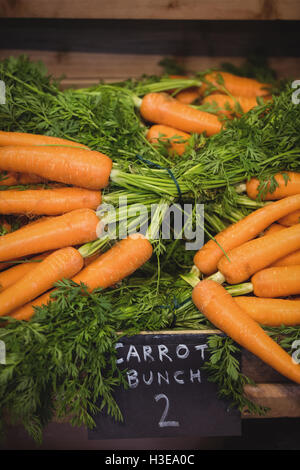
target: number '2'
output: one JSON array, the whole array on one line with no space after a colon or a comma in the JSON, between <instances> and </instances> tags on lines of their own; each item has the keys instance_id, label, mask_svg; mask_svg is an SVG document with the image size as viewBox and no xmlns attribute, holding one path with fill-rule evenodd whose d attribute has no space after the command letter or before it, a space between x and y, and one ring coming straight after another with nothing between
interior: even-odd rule
<instances>
[{"instance_id":1,"label":"number '2'","mask_svg":"<svg viewBox=\"0 0 300 470\"><path fill-rule=\"evenodd\" d=\"M179 427L179 422L177 421L167 421L165 420L167 416L169 409L169 401L168 397L164 394L159 394L154 396L156 402L157 402L162 399L164 399L166 403L165 406L163 413L158 424L160 428L161 427Z\"/></svg>"}]
</instances>

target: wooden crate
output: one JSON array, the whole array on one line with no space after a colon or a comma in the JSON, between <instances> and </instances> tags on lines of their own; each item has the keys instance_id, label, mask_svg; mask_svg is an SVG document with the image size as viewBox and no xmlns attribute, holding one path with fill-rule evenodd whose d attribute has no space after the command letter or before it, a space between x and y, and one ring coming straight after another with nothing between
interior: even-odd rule
<instances>
[{"instance_id":1,"label":"wooden crate","mask_svg":"<svg viewBox=\"0 0 300 470\"><path fill-rule=\"evenodd\" d=\"M8 0L0 0L0 59L25 53L34 60L42 60L54 76L65 75L62 86L84 86L96 83L101 79L108 81L125 79L129 77L138 77L142 74L158 74L163 71L159 63L165 57L174 58L189 71L198 71L227 61L239 66L249 54L264 53L280 77L300 78L300 63L298 38L300 15L300 4L298 0L275 1L263 0L246 1L230 0L139 0L133 1L113 0L109 2L94 0L81 1L77 0L29 0L25 2L12 2ZM248 352L243 350L242 361L242 371L257 382L257 387L245 386L245 394L258 403L272 408L267 417L300 417L300 387L285 379ZM243 414L244 419L254 417Z\"/></svg>"}]
</instances>

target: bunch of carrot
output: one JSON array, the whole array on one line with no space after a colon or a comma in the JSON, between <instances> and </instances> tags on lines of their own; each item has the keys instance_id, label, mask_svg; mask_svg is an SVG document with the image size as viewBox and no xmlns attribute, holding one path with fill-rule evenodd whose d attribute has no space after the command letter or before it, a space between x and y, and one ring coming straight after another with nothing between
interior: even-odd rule
<instances>
[{"instance_id":1,"label":"bunch of carrot","mask_svg":"<svg viewBox=\"0 0 300 470\"><path fill-rule=\"evenodd\" d=\"M6 187L0 191L0 214L29 216L39 216L36 220L30 221L14 231L7 230L0 238L0 317L8 316L18 319L29 320L34 313L34 305L50 302L50 292L57 281L64 279L72 279L76 282L86 284L90 290L112 286L136 270L149 259L152 253L151 243L143 236L131 236L118 243L105 253L96 257L90 262L86 263L78 248L80 245L97 240L97 228L101 223L95 211L101 203L101 189L108 185L112 162L108 156L64 139L22 133L0 132L0 170L7 172L7 177L2 180ZM21 180L33 183L46 182L47 187L20 190L10 187L19 184Z\"/></svg>"},{"instance_id":2,"label":"bunch of carrot","mask_svg":"<svg viewBox=\"0 0 300 470\"><path fill-rule=\"evenodd\" d=\"M273 200L216 235L215 239L209 241L195 254L194 262L197 267L206 277L195 286L193 292L194 303L212 323L234 339L238 343L255 354L282 374L300 384L300 365L294 363L290 355L264 332L263 326L300 325L300 302L296 296L300 294L300 222L296 219L294 224L282 225L282 220L294 213L298 214L300 209L300 197L299 174L289 172L285 179L280 175L276 175L277 183L276 191L266 191L265 200ZM222 284L226 283L236 285L248 281L250 295L232 297ZM249 195L257 197L258 180L254 177L247 185Z\"/></svg>"},{"instance_id":3,"label":"bunch of carrot","mask_svg":"<svg viewBox=\"0 0 300 470\"><path fill-rule=\"evenodd\" d=\"M223 126L222 116L229 118L242 115L258 105L257 98L264 100L270 100L270 86L259 82L254 79L241 77L225 72L217 72L206 74L201 86L188 88L178 92L174 97L167 93L149 93L143 97L140 107L141 116L148 122L153 123L146 135L147 139L154 144L160 141L168 143L170 150L170 154L175 153L182 155L186 149L192 133L199 134L206 132L208 137L221 131ZM192 105L196 101L200 103L200 108ZM204 109L209 104L209 112Z\"/></svg>"}]
</instances>

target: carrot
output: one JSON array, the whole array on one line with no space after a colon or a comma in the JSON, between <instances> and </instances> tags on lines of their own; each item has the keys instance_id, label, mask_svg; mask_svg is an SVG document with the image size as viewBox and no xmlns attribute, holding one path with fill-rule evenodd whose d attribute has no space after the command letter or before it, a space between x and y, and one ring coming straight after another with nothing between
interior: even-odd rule
<instances>
[{"instance_id":1,"label":"carrot","mask_svg":"<svg viewBox=\"0 0 300 470\"><path fill-rule=\"evenodd\" d=\"M175 95L175 99L182 103L189 105L190 104L194 103L200 96L199 88L197 87L190 87L179 92Z\"/></svg>"},{"instance_id":2,"label":"carrot","mask_svg":"<svg viewBox=\"0 0 300 470\"><path fill-rule=\"evenodd\" d=\"M278 223L273 223L264 231L263 236L269 235L276 232L283 230L286 227Z\"/></svg>"},{"instance_id":3,"label":"carrot","mask_svg":"<svg viewBox=\"0 0 300 470\"><path fill-rule=\"evenodd\" d=\"M84 264L85 268L87 266L97 259L100 255L100 251L98 251L89 256L84 258Z\"/></svg>"},{"instance_id":4,"label":"carrot","mask_svg":"<svg viewBox=\"0 0 300 470\"><path fill-rule=\"evenodd\" d=\"M4 263L1 262L0 265L0 272L6 269L6 268L10 268L15 264L23 260L21 259L15 259L15 260ZM2 220L0 223L1 226L5 228L6 232L1 235L0 236L3 236L13 231L13 229L12 225L5 220ZM27 226L34 223L41 221L41 219L40 219L28 223ZM20 230L26 226L24 225L23 225L18 229Z\"/></svg>"},{"instance_id":5,"label":"carrot","mask_svg":"<svg viewBox=\"0 0 300 470\"><path fill-rule=\"evenodd\" d=\"M53 300L52 295L54 291L55 293L55 289L51 289L38 297L32 301L25 303L20 307L11 312L9 315L11 317L18 320L25 320L27 321L31 319L35 312L35 308L37 307L41 307L48 304Z\"/></svg>"},{"instance_id":6,"label":"carrot","mask_svg":"<svg viewBox=\"0 0 300 470\"><path fill-rule=\"evenodd\" d=\"M199 110L180 102L166 93L149 93L144 96L141 103L140 110L141 116L146 120L153 123L166 125L190 133L201 133L206 132L208 136L218 133L221 129L222 125L217 116Z\"/></svg>"},{"instance_id":7,"label":"carrot","mask_svg":"<svg viewBox=\"0 0 300 470\"><path fill-rule=\"evenodd\" d=\"M246 280L252 275L270 265L277 260L299 249L300 249L300 224L299 224L264 237L260 237L249 241L228 251L226 256L222 256L218 263L218 269L223 275L229 284L237 284Z\"/></svg>"},{"instance_id":8,"label":"carrot","mask_svg":"<svg viewBox=\"0 0 300 470\"><path fill-rule=\"evenodd\" d=\"M141 234L133 234L117 243L105 253L89 264L71 280L79 284L84 282L90 292L97 288L105 288L110 287L130 275L145 263L152 255L152 247L149 241ZM46 305L51 301L54 289L20 308L11 313L11 317L21 320L29 320L33 315L35 310L34 307Z\"/></svg>"},{"instance_id":9,"label":"carrot","mask_svg":"<svg viewBox=\"0 0 300 470\"><path fill-rule=\"evenodd\" d=\"M101 193L97 191L73 187L62 187L64 188L44 189L36 189L20 191L16 190L12 190L0 191L0 214L23 214L46 215L59 215L76 209L85 208L97 209L101 202Z\"/></svg>"},{"instance_id":10,"label":"carrot","mask_svg":"<svg viewBox=\"0 0 300 470\"><path fill-rule=\"evenodd\" d=\"M67 247L58 250L52 253L39 263L36 264L36 267L28 272L15 283L4 290L0 294L0 316L7 315L17 308L32 300L38 296L52 288L54 283L60 280L70 278L80 271L83 265L83 259L78 250L72 247Z\"/></svg>"},{"instance_id":11,"label":"carrot","mask_svg":"<svg viewBox=\"0 0 300 470\"><path fill-rule=\"evenodd\" d=\"M18 185L26 185L35 184L46 183L47 181L46 179L34 174L29 174L23 173L25 174L19 173L17 176Z\"/></svg>"},{"instance_id":12,"label":"carrot","mask_svg":"<svg viewBox=\"0 0 300 470\"><path fill-rule=\"evenodd\" d=\"M233 74L226 72L216 71L205 75L204 80L208 82L208 84L203 82L200 89L202 94L208 89L210 85L217 88L217 90L222 91L229 92L231 95L238 96L248 97L265 96L269 94L270 86L271 85L262 83L255 79L237 76Z\"/></svg>"},{"instance_id":13,"label":"carrot","mask_svg":"<svg viewBox=\"0 0 300 470\"><path fill-rule=\"evenodd\" d=\"M3 175L1 172L1 177L3 177L0 181L0 186L13 186L18 184L18 181L15 173L11 172L3 173Z\"/></svg>"},{"instance_id":14,"label":"carrot","mask_svg":"<svg viewBox=\"0 0 300 470\"><path fill-rule=\"evenodd\" d=\"M300 383L300 366L293 361L291 356L272 339L255 320L254 320L236 303L234 299L224 287L217 283L211 280L203 280L197 284L192 293L192 299L197 308L205 315L212 324L234 340L238 344L254 354L281 374L291 380Z\"/></svg>"},{"instance_id":15,"label":"carrot","mask_svg":"<svg viewBox=\"0 0 300 470\"><path fill-rule=\"evenodd\" d=\"M289 196L296 194L300 194L300 173L288 171L287 172L281 173L274 175L274 178L277 184L276 188L272 191L270 191L270 181L266 185L266 190L265 194L262 194L262 200L277 200ZM251 178L246 184L246 191L248 196L252 199L256 199L259 195L259 188L260 182L258 178Z\"/></svg>"},{"instance_id":16,"label":"carrot","mask_svg":"<svg viewBox=\"0 0 300 470\"><path fill-rule=\"evenodd\" d=\"M32 174L24 174L12 172L9 172L5 177L4 179L0 181L0 186L13 186L22 185L35 184L44 183L47 181L46 180L36 175Z\"/></svg>"},{"instance_id":17,"label":"carrot","mask_svg":"<svg viewBox=\"0 0 300 470\"><path fill-rule=\"evenodd\" d=\"M272 262L271 266L280 266L295 265L299 264L300 266L300 250L298 250L285 256L284 257L277 260L273 263ZM262 236L270 235L273 233L278 232L285 229L286 228L285 226L278 223L274 223L266 230Z\"/></svg>"},{"instance_id":18,"label":"carrot","mask_svg":"<svg viewBox=\"0 0 300 470\"><path fill-rule=\"evenodd\" d=\"M51 145L66 146L79 147L88 149L88 147L79 143L65 139L56 137L35 134L18 132L12 132L0 131L0 146L12 146L43 145Z\"/></svg>"},{"instance_id":19,"label":"carrot","mask_svg":"<svg viewBox=\"0 0 300 470\"><path fill-rule=\"evenodd\" d=\"M22 262L13 266L12 266L4 271L0 272L0 291L5 289L16 282L22 277L36 267L37 263L42 260L51 253L45 253L32 258L26 262Z\"/></svg>"},{"instance_id":20,"label":"carrot","mask_svg":"<svg viewBox=\"0 0 300 470\"><path fill-rule=\"evenodd\" d=\"M147 140L153 144L157 144L160 140L168 143L168 144L171 149L171 154L175 152L179 155L183 154L186 148L188 139L192 136L189 134L171 127L157 124L150 127L146 135Z\"/></svg>"},{"instance_id":21,"label":"carrot","mask_svg":"<svg viewBox=\"0 0 300 470\"><path fill-rule=\"evenodd\" d=\"M233 114L237 115L241 114L240 110L244 113L246 113L258 105L255 97L250 97L240 96L232 97L221 93L217 93L206 96L202 99L202 104L208 104L216 106L216 113L223 114L229 116Z\"/></svg>"},{"instance_id":22,"label":"carrot","mask_svg":"<svg viewBox=\"0 0 300 470\"><path fill-rule=\"evenodd\" d=\"M194 259L195 264L201 272L208 275L214 273L217 269L218 262L224 253L254 238L273 223L282 217L296 210L300 209L300 195L294 195L281 200L268 203L263 207L256 210L236 223L233 224L216 235L215 240L211 239L195 254Z\"/></svg>"},{"instance_id":23,"label":"carrot","mask_svg":"<svg viewBox=\"0 0 300 470\"><path fill-rule=\"evenodd\" d=\"M286 297L292 295L296 295L300 294L300 265L290 265L292 266L269 267L256 272L251 279L254 294L259 297Z\"/></svg>"},{"instance_id":24,"label":"carrot","mask_svg":"<svg viewBox=\"0 0 300 470\"><path fill-rule=\"evenodd\" d=\"M12 227L11 224L4 219L0 220L0 227L1 229L0 236L4 236L6 234L11 232L12 231ZM7 268L11 266L10 263L0 263L0 272Z\"/></svg>"},{"instance_id":25,"label":"carrot","mask_svg":"<svg viewBox=\"0 0 300 470\"><path fill-rule=\"evenodd\" d=\"M28 229L28 228L45 221L48 220L54 219L54 216L43 216L33 220L27 218L25 219L23 224L20 226L18 230L19 232L24 229Z\"/></svg>"},{"instance_id":26,"label":"carrot","mask_svg":"<svg viewBox=\"0 0 300 470\"><path fill-rule=\"evenodd\" d=\"M254 320L259 323L266 326L279 326L283 325L288 326L296 325L300 324L300 302L295 300L273 298L269 298L246 296L238 296L234 298L235 302Z\"/></svg>"},{"instance_id":27,"label":"carrot","mask_svg":"<svg viewBox=\"0 0 300 470\"><path fill-rule=\"evenodd\" d=\"M111 158L99 152L87 150L79 148L75 148L48 146L7 146L5 147L0 147L0 169L8 171L14 171L24 173L33 173L49 180L72 185L88 189L102 189L108 185L112 164Z\"/></svg>"},{"instance_id":28,"label":"carrot","mask_svg":"<svg viewBox=\"0 0 300 470\"><path fill-rule=\"evenodd\" d=\"M289 254L284 257L279 259L273 263L270 265L274 267L277 266L283 266L300 265L300 250L298 250L294 252Z\"/></svg>"},{"instance_id":29,"label":"carrot","mask_svg":"<svg viewBox=\"0 0 300 470\"><path fill-rule=\"evenodd\" d=\"M12 232L12 228L11 224L4 219L3 218L0 222L0 226L1 230L0 233L0 237L5 235L8 233ZM7 267L11 267L11 264L9 263L0 263L0 272L7 268Z\"/></svg>"},{"instance_id":30,"label":"carrot","mask_svg":"<svg viewBox=\"0 0 300 470\"><path fill-rule=\"evenodd\" d=\"M281 218L278 221L280 224L288 227L300 223L300 210L295 210L297 211L292 212Z\"/></svg>"},{"instance_id":31,"label":"carrot","mask_svg":"<svg viewBox=\"0 0 300 470\"><path fill-rule=\"evenodd\" d=\"M124 278L130 275L146 262L152 256L152 247L150 242L141 234L133 234L117 243L105 253L97 258L94 262L90 263L83 271L76 276L73 280L78 283L82 282L88 286L90 290L101 287L106 288L115 284Z\"/></svg>"},{"instance_id":32,"label":"carrot","mask_svg":"<svg viewBox=\"0 0 300 470\"><path fill-rule=\"evenodd\" d=\"M97 238L96 230L99 220L94 210L88 209L78 209L56 217L50 217L37 223L30 224L4 236L0 237L0 261L7 261L26 256L69 246L74 246L93 241Z\"/></svg>"}]
</instances>

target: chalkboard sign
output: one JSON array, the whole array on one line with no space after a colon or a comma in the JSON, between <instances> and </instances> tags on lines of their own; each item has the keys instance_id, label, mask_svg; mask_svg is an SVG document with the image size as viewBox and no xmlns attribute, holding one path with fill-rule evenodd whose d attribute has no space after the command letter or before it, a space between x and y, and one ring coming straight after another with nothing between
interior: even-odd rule
<instances>
[{"instance_id":1,"label":"chalkboard sign","mask_svg":"<svg viewBox=\"0 0 300 470\"><path fill-rule=\"evenodd\" d=\"M196 334L151 334L120 338L117 347L119 368L126 368L129 387L125 389L118 389L115 394L116 399L124 418L123 422L117 422L109 416L102 414L95 416L96 427L88 432L88 438L92 440L98 439L149 438L203 436L232 436L241 434L241 414L224 400L219 398L216 384L208 381L206 373L201 367L208 358L207 343L208 334Z\"/></svg>"}]
</instances>

